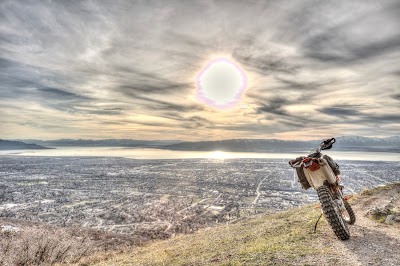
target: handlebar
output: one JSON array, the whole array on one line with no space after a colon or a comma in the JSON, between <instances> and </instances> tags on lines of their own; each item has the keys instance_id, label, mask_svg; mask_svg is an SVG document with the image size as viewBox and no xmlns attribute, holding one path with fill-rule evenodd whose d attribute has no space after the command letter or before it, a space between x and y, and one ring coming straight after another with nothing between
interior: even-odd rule
<instances>
[{"instance_id":1,"label":"handlebar","mask_svg":"<svg viewBox=\"0 0 400 266\"><path fill-rule=\"evenodd\" d=\"M331 146L336 142L335 138L331 138L321 142L321 143L318 147L311 151L309 155L307 156L318 156L319 153L320 155L321 150L329 149L333 147ZM293 168L299 167L300 165L300 164L305 157L303 156L302 156L295 159L289 161L289 165Z\"/></svg>"},{"instance_id":2,"label":"handlebar","mask_svg":"<svg viewBox=\"0 0 400 266\"><path fill-rule=\"evenodd\" d=\"M330 138L332 139L328 139L322 142L326 145L330 145L336 142L335 138Z\"/></svg>"},{"instance_id":3,"label":"handlebar","mask_svg":"<svg viewBox=\"0 0 400 266\"><path fill-rule=\"evenodd\" d=\"M321 143L318 147L312 150L309 155L318 154L323 150L331 149L333 144L336 142L335 138L330 138L332 139L328 139L322 142Z\"/></svg>"},{"instance_id":4,"label":"handlebar","mask_svg":"<svg viewBox=\"0 0 400 266\"><path fill-rule=\"evenodd\" d=\"M330 138L332 139L328 139L324 141L320 144L320 148L323 150L326 149L330 149L335 142L336 142L335 138Z\"/></svg>"}]
</instances>

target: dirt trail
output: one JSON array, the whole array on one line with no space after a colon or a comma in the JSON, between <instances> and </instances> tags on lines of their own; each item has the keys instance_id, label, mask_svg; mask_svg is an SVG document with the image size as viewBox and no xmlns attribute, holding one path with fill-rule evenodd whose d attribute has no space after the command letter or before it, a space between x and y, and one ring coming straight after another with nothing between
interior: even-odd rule
<instances>
[{"instance_id":1,"label":"dirt trail","mask_svg":"<svg viewBox=\"0 0 400 266\"><path fill-rule=\"evenodd\" d=\"M393 189L381 191L375 195L358 198L352 205L357 217L356 223L350 227L351 237L348 241L338 241L332 232L328 230L328 225L318 229L318 234L320 234L317 245L330 246L336 250L335 254L330 254L325 258L308 258L306 262L329 265L395 265L400 265L400 225L390 225L374 221L366 217L366 212L375 207L381 208L389 205L393 208L400 208L400 184Z\"/></svg>"}]
</instances>

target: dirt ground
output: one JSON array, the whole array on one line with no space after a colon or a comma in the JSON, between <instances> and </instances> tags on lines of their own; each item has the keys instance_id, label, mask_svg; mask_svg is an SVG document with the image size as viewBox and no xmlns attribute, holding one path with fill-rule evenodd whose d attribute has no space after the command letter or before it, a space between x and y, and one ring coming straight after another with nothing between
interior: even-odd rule
<instances>
[{"instance_id":1,"label":"dirt ground","mask_svg":"<svg viewBox=\"0 0 400 266\"><path fill-rule=\"evenodd\" d=\"M331 246L333 251L321 257L307 257L299 261L299 265L388 265L400 265L400 228L399 224L387 224L376 221L367 217L368 211L374 208L389 208L400 211L400 183L387 189L378 189L370 193L362 193L351 200L352 206L356 214L357 220L355 224L350 226L351 238L346 241L338 241L336 237L327 225L317 228L319 236L316 245L329 247Z\"/></svg>"}]
</instances>

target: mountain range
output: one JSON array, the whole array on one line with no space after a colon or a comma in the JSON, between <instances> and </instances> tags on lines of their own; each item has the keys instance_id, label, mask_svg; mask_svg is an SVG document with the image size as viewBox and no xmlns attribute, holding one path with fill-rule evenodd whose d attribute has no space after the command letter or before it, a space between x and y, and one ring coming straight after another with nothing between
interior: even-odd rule
<instances>
[{"instance_id":1,"label":"mountain range","mask_svg":"<svg viewBox=\"0 0 400 266\"><path fill-rule=\"evenodd\" d=\"M25 143L32 143L45 146L52 147L78 146L81 147L143 147L141 148L148 147L156 147L178 143L182 142L178 140L145 140L123 139L105 139L101 140L81 139L68 139L48 140L26 139L19 139L16 141L21 141Z\"/></svg>"},{"instance_id":2,"label":"mountain range","mask_svg":"<svg viewBox=\"0 0 400 266\"><path fill-rule=\"evenodd\" d=\"M36 149L50 149L50 148L35 144L23 143L25 142L18 141L14 141L4 140L0 139L0 150L21 150Z\"/></svg>"},{"instance_id":3,"label":"mountain range","mask_svg":"<svg viewBox=\"0 0 400 266\"><path fill-rule=\"evenodd\" d=\"M40 140L30 139L23 139L11 141L5 140L0 140L0 149L4 150L9 149L44 149L48 147L63 147L67 146L92 147L124 147L147 148L188 151L212 151L216 150L236 152L301 152L308 151L317 146L322 140L300 141L292 141L273 139L234 139L211 141L204 141L190 142L175 140L144 140L122 139L87 140L81 139ZM376 138L357 136L344 136L337 137L334 146L334 150L349 151L369 151L392 152L400 152L400 136L395 136L383 138Z\"/></svg>"},{"instance_id":4,"label":"mountain range","mask_svg":"<svg viewBox=\"0 0 400 266\"><path fill-rule=\"evenodd\" d=\"M273 139L231 139L229 140L212 141L190 142L184 142L163 146L162 149L177 150L205 151L216 150L239 152L299 152L308 151L318 146L321 140L303 141L289 141ZM337 137L334 146L335 150L368 151L381 151L400 152L400 137L396 136L385 138L373 138L357 136L345 136L341 137Z\"/></svg>"}]
</instances>

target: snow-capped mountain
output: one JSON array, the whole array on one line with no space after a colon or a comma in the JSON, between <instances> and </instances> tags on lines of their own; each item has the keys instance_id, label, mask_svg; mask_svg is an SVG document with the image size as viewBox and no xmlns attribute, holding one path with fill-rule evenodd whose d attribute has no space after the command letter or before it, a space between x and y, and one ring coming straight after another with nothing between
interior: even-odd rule
<instances>
[{"instance_id":1,"label":"snow-capped mountain","mask_svg":"<svg viewBox=\"0 0 400 266\"><path fill-rule=\"evenodd\" d=\"M307 151L317 146L322 140L302 141L288 141L273 139L232 139L228 140L211 141L189 142L185 142L163 146L164 149L181 150L194 150L201 151L218 150L231 151L254 152L278 152L283 151L287 152L302 151ZM400 152L400 137L396 136L385 138L375 138L356 136L343 136L341 137L337 137L334 149L338 150L383 151Z\"/></svg>"}]
</instances>

